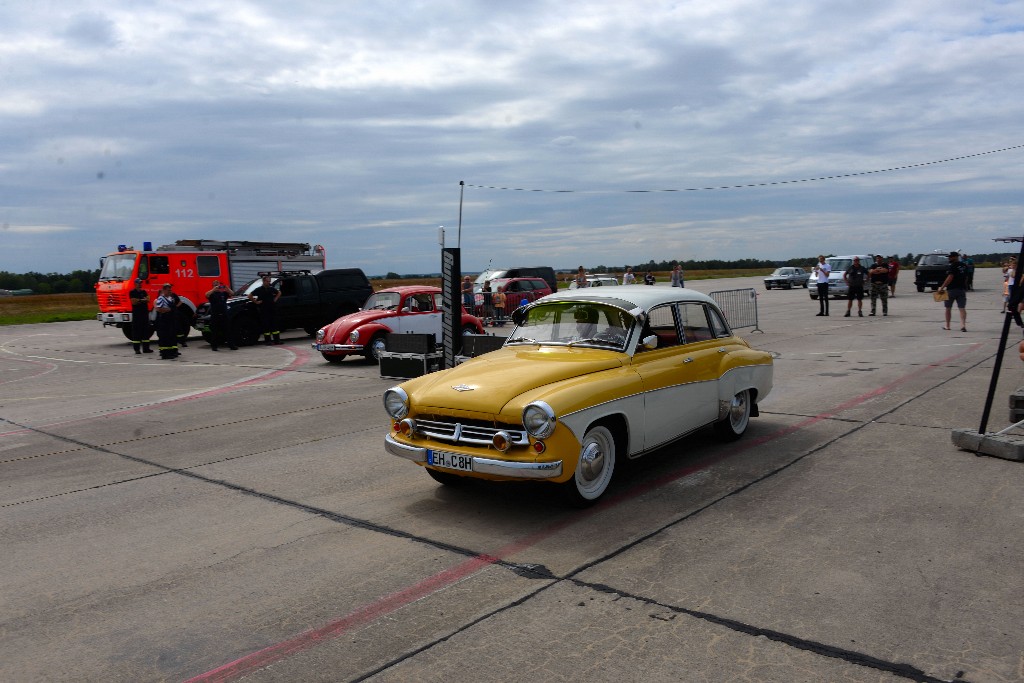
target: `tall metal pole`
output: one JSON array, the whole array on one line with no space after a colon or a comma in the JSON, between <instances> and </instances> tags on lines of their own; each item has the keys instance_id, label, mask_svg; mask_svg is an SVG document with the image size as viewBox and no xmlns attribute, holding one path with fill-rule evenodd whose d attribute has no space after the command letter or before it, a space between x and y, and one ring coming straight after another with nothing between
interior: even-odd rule
<instances>
[{"instance_id":1,"label":"tall metal pole","mask_svg":"<svg viewBox=\"0 0 1024 683\"><path fill-rule=\"evenodd\" d=\"M463 199L465 182L460 180L460 197L459 208L458 227L457 244L457 248L461 248L461 237L462 217Z\"/></svg>"}]
</instances>

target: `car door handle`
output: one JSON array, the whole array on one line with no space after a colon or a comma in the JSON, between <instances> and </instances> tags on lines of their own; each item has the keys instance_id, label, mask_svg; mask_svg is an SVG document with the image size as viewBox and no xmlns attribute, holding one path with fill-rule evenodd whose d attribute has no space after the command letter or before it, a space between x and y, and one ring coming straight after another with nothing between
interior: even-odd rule
<instances>
[{"instance_id":1,"label":"car door handle","mask_svg":"<svg viewBox=\"0 0 1024 683\"><path fill-rule=\"evenodd\" d=\"M724 347L720 347L718 350L719 353L728 353L728 349L727 349Z\"/></svg>"},{"instance_id":2,"label":"car door handle","mask_svg":"<svg viewBox=\"0 0 1024 683\"><path fill-rule=\"evenodd\" d=\"M693 358L691 357L687 357L683 359L684 364L693 362Z\"/></svg>"}]
</instances>

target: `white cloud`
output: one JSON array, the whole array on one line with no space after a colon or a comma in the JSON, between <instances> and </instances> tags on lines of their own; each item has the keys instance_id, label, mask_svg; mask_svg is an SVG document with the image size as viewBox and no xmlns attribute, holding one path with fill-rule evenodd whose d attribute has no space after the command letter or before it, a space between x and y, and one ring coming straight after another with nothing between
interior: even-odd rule
<instances>
[{"instance_id":1,"label":"white cloud","mask_svg":"<svg viewBox=\"0 0 1024 683\"><path fill-rule=\"evenodd\" d=\"M436 225L456 230L462 179L464 265L481 269L492 258L505 263L546 261L557 267L678 257L784 258L859 247L906 253L952 244L974 252L999 249L990 237L1022 230L1019 190L1024 150L932 165L927 162L1023 144L1018 132L1024 109L1024 9L1019 2L936 0L766 3L749 0L612 3L520 2L342 3L221 0L213 2L85 0L63 5L12 3L0 6L0 52L6 96L1 104L0 237L32 236L0 251L0 270L92 267L79 256L108 243L186 238L272 239L282 233L326 245L333 265L359 265L369 272L437 270ZM898 167L914 168L829 181L785 182ZM623 191L736 187L740 189L631 194ZM578 190L571 194L484 189L475 185L541 190ZM55 252L67 263L33 262Z\"/></svg>"}]
</instances>

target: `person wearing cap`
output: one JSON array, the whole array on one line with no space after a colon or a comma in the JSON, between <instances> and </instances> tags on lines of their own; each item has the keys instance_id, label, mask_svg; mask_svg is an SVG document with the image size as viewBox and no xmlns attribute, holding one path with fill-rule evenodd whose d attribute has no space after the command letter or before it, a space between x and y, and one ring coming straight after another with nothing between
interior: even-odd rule
<instances>
[{"instance_id":1,"label":"person wearing cap","mask_svg":"<svg viewBox=\"0 0 1024 683\"><path fill-rule=\"evenodd\" d=\"M868 272L866 268L861 264L859 257L855 256L851 265L844 273L844 280L848 286L848 297L847 310L843 317L850 317L853 302L855 298L858 303L858 316L863 317L863 309L864 285Z\"/></svg>"},{"instance_id":2,"label":"person wearing cap","mask_svg":"<svg viewBox=\"0 0 1024 683\"><path fill-rule=\"evenodd\" d=\"M212 351L217 351L220 344L227 343L231 350L237 350L237 346L233 337L228 316L227 301L229 297L234 295L233 290L218 280L214 280L212 288L205 295L210 304L210 343Z\"/></svg>"},{"instance_id":3,"label":"person wearing cap","mask_svg":"<svg viewBox=\"0 0 1024 683\"><path fill-rule=\"evenodd\" d=\"M889 266L885 261L883 256L876 254L874 257L874 262L868 271L870 278L870 295L871 309L870 316L876 316L877 301L881 297L883 317L888 315L888 308Z\"/></svg>"},{"instance_id":4,"label":"person wearing cap","mask_svg":"<svg viewBox=\"0 0 1024 683\"><path fill-rule=\"evenodd\" d=\"M944 330L950 330L952 305L956 302L958 308L961 322L960 332L966 332L966 296L968 272L966 265L960 261L958 252L949 252L948 257L949 261L946 278L940 286L938 291L947 293L947 299L943 302L945 307L945 321Z\"/></svg>"},{"instance_id":5,"label":"person wearing cap","mask_svg":"<svg viewBox=\"0 0 1024 683\"><path fill-rule=\"evenodd\" d=\"M177 305L176 301L177 297L173 295L170 284L164 284L161 288L161 292L154 304L154 309L156 313L156 328L160 355L160 359L175 359L180 355L177 343L177 317L175 311Z\"/></svg>"},{"instance_id":6,"label":"person wearing cap","mask_svg":"<svg viewBox=\"0 0 1024 683\"><path fill-rule=\"evenodd\" d=\"M171 289L169 297L173 305L173 309L175 324L175 334L179 348L188 347L187 340L193 316L192 309L186 304L181 299L177 294L173 292L173 284L167 284L166 286Z\"/></svg>"},{"instance_id":7,"label":"person wearing cap","mask_svg":"<svg viewBox=\"0 0 1024 683\"><path fill-rule=\"evenodd\" d=\"M150 348L150 339L152 332L149 317L149 293L142 288L143 278L136 278L134 282L136 287L129 292L129 298L132 308L131 339L135 354L150 353L154 352Z\"/></svg>"}]
</instances>

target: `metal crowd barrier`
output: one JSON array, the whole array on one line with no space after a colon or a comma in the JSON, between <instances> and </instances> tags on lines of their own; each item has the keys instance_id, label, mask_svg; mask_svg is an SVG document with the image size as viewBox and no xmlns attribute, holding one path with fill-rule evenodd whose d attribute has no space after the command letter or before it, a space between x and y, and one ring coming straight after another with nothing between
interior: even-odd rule
<instances>
[{"instance_id":1,"label":"metal crowd barrier","mask_svg":"<svg viewBox=\"0 0 1024 683\"><path fill-rule=\"evenodd\" d=\"M725 290L712 292L708 295L716 302L724 314L731 328L753 327L756 332L764 332L758 327L757 294L756 289L751 288L747 289Z\"/></svg>"}]
</instances>

